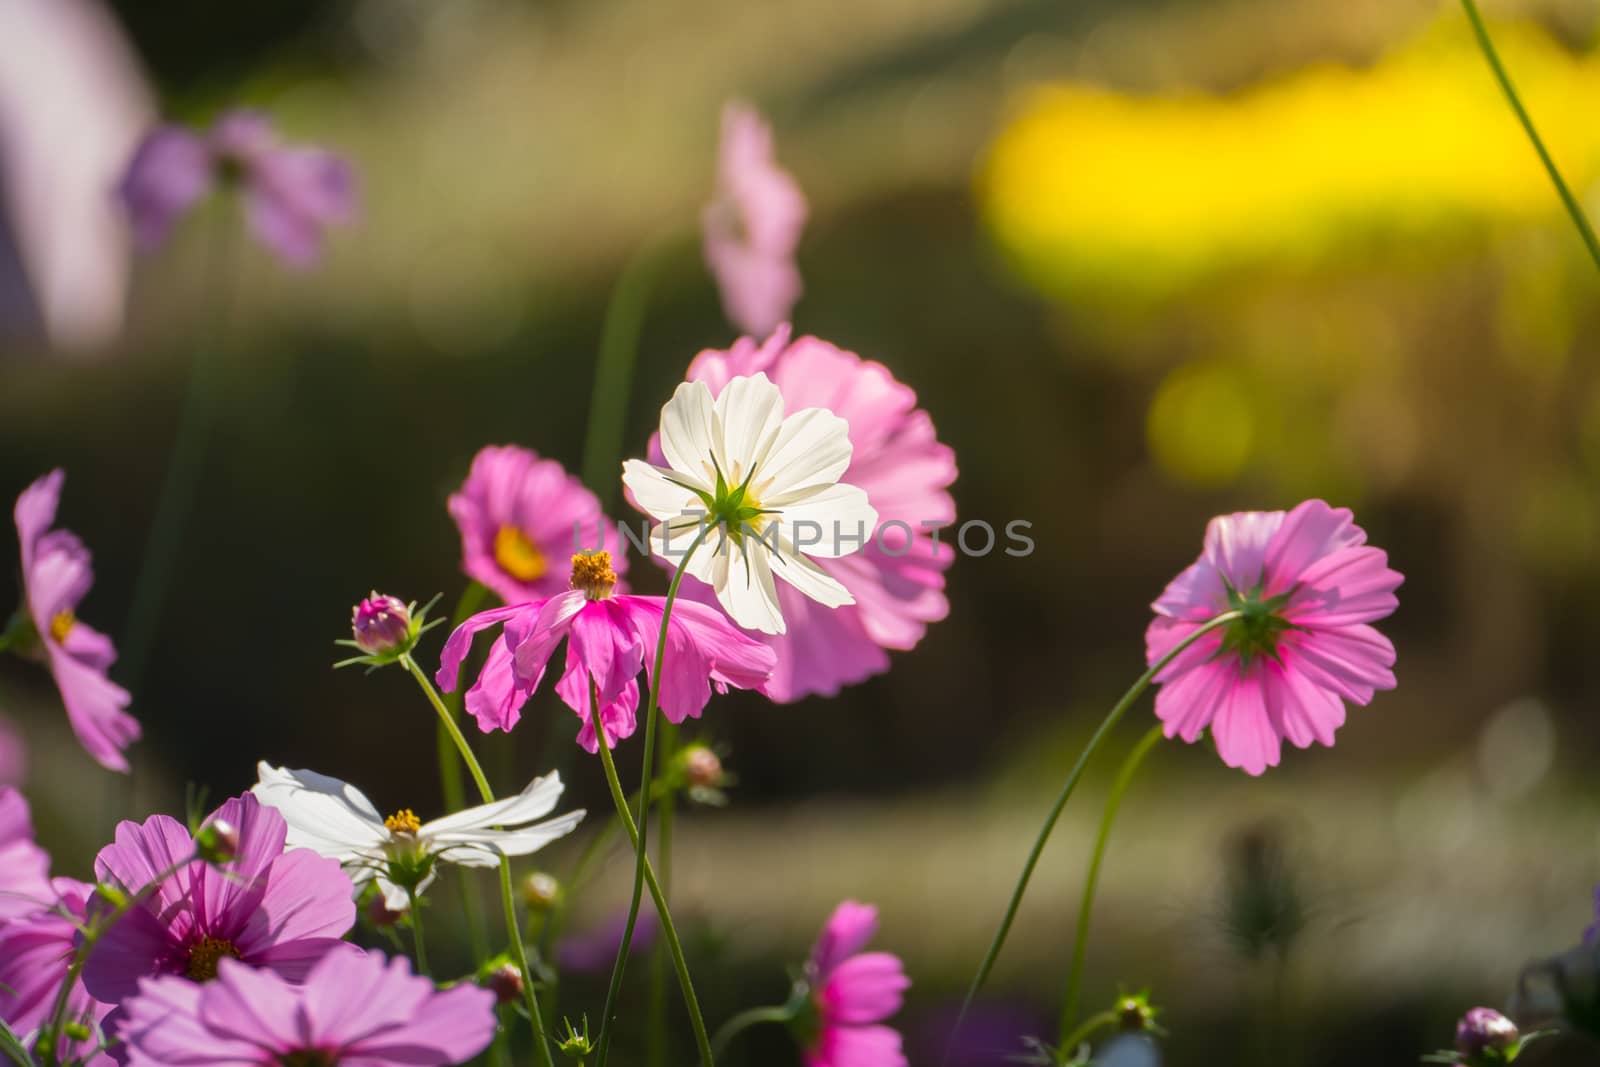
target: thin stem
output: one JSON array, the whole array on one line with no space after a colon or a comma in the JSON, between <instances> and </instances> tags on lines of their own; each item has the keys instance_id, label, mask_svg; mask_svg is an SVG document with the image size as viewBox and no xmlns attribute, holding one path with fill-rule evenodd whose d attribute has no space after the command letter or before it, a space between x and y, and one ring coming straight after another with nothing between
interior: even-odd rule
<instances>
[{"instance_id":1,"label":"thin stem","mask_svg":"<svg viewBox=\"0 0 1600 1067\"><path fill-rule=\"evenodd\" d=\"M1099 1030L1117 1023L1118 1017L1114 1012L1107 1010L1092 1016L1062 1039L1057 1052L1063 1062L1071 1062L1075 1049Z\"/></svg>"},{"instance_id":2,"label":"thin stem","mask_svg":"<svg viewBox=\"0 0 1600 1067\"><path fill-rule=\"evenodd\" d=\"M1023 867L1000 924L967 992L949 1040L952 1044L974 999L987 980L1002 950L1035 868L1062 812L1091 758L1126 712L1149 686L1156 675L1178 656L1203 636L1242 616L1237 610L1218 615L1199 626L1140 676L1111 709L1093 734L1065 780L1038 834Z\"/></svg>"},{"instance_id":3,"label":"thin stem","mask_svg":"<svg viewBox=\"0 0 1600 1067\"><path fill-rule=\"evenodd\" d=\"M626 264L616 284L605 313L588 416L581 470L583 483L607 505L615 490L625 434L625 424L637 352L647 304L660 264L660 255L652 242L639 249Z\"/></svg>"},{"instance_id":4,"label":"thin stem","mask_svg":"<svg viewBox=\"0 0 1600 1067\"><path fill-rule=\"evenodd\" d=\"M713 1067L713 1055L697 996L694 989L680 941L667 904L653 869L647 859L644 870L646 883L651 893L671 956L694 1033L702 1067ZM631 840L637 845L641 838L630 811L616 771L614 760L601 728L598 701L591 698L591 717L600 741L599 750L607 782L620 819ZM607 1040L610 1006L608 1002L606 1018L602 1020L602 1042ZM602 1043L600 1064L604 1062L604 1047Z\"/></svg>"},{"instance_id":5,"label":"thin stem","mask_svg":"<svg viewBox=\"0 0 1600 1067\"><path fill-rule=\"evenodd\" d=\"M554 1067L554 1060L547 1040L518 916L512 883L510 858L502 855L500 865L501 898L510 947L522 977L524 1001L534 1033L534 1042L542 1067ZM400 661L416 681L449 733L478 789L484 803L492 803L495 798L479 763L451 714L431 682L411 657L401 656Z\"/></svg>"},{"instance_id":6,"label":"thin stem","mask_svg":"<svg viewBox=\"0 0 1600 1067\"><path fill-rule=\"evenodd\" d=\"M460 755L442 719L436 726L436 741L442 793L447 811L456 813L466 806L462 776ZM461 897L464 918L474 962L481 965L488 956L488 941L482 901L473 880L464 876L456 880ZM472 581L464 589L457 603L450 627L451 633L478 609L488 594L487 588L477 581ZM451 720L460 722L464 692L467 687L464 683L443 698Z\"/></svg>"},{"instance_id":7,"label":"thin stem","mask_svg":"<svg viewBox=\"0 0 1600 1067\"><path fill-rule=\"evenodd\" d=\"M657 860L663 896L671 902L673 833L677 791L670 787L670 773L677 751L680 729L678 724L664 722L662 729L662 743L656 774L658 780L669 782L669 788L662 792L658 804L658 829ZM663 946L658 942L651 952L649 992L647 1004L648 1064L652 1067L664 1067L666 1038L666 958Z\"/></svg>"},{"instance_id":8,"label":"thin stem","mask_svg":"<svg viewBox=\"0 0 1600 1067\"><path fill-rule=\"evenodd\" d=\"M749 1009L734 1016L725 1022L718 1030L712 1042L713 1052L719 1056L726 1052L727 1047L738 1034L756 1025L768 1023L788 1024L795 1018L794 1009L788 1005L782 1006L760 1007Z\"/></svg>"},{"instance_id":9,"label":"thin stem","mask_svg":"<svg viewBox=\"0 0 1600 1067\"><path fill-rule=\"evenodd\" d=\"M1128 754L1118 771L1108 793L1083 891L1078 917L1074 948L1061 1012L1059 1033L1064 1036L1060 1047L1067 1047L1065 1036L1072 1030L1077 1014L1093 904L1103 861L1114 822L1126 790L1147 755L1163 737L1163 727L1159 722L1152 726Z\"/></svg>"},{"instance_id":10,"label":"thin stem","mask_svg":"<svg viewBox=\"0 0 1600 1067\"><path fill-rule=\"evenodd\" d=\"M1498 83L1535 150L1597 268L1600 268L1600 241L1576 197L1565 182L1520 98L1494 46L1475 0L1460 0L1471 24L1478 43Z\"/></svg>"},{"instance_id":11,"label":"thin stem","mask_svg":"<svg viewBox=\"0 0 1600 1067\"><path fill-rule=\"evenodd\" d=\"M417 895L414 887L407 888L410 905L410 915L416 961L418 972L424 976L431 976L426 955L424 930Z\"/></svg>"},{"instance_id":12,"label":"thin stem","mask_svg":"<svg viewBox=\"0 0 1600 1067\"><path fill-rule=\"evenodd\" d=\"M608 1023L631 951L631 942L641 901L645 869L647 865L648 813L652 790L656 715L665 665L665 656L672 608L677 596L687 563L708 535L711 527L703 522L673 574L663 606L645 713L641 779L638 798L635 872L630 904L609 987L606 1004ZM597 695L591 678L591 702L594 706L598 747L607 748L611 744L599 721ZM598 1053L598 1067L605 1067L612 1030L603 1024Z\"/></svg>"}]
</instances>

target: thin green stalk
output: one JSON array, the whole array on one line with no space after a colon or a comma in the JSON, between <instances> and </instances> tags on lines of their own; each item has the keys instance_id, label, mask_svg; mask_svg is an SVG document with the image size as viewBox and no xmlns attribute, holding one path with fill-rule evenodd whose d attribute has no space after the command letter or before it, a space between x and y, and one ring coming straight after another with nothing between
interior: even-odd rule
<instances>
[{"instance_id":1,"label":"thin green stalk","mask_svg":"<svg viewBox=\"0 0 1600 1067\"><path fill-rule=\"evenodd\" d=\"M1072 1031L1076 1018L1086 954L1092 909L1100 872L1113 825L1125 792L1146 756L1163 737L1163 726L1157 722L1139 741L1124 760L1109 790L1085 883L1079 911L1073 952L1060 1019L1061 1048L1067 1048L1066 1036Z\"/></svg>"},{"instance_id":2,"label":"thin green stalk","mask_svg":"<svg viewBox=\"0 0 1600 1067\"><path fill-rule=\"evenodd\" d=\"M660 265L660 255L653 242L641 247L626 264L615 286L605 314L588 414L581 470L584 484L607 505L613 500L625 437L625 425L634 367L647 305Z\"/></svg>"},{"instance_id":3,"label":"thin green stalk","mask_svg":"<svg viewBox=\"0 0 1600 1067\"><path fill-rule=\"evenodd\" d=\"M713 1067L713 1055L697 996L694 989L680 941L666 901L653 869L647 858L644 869L646 884L652 896L678 979L697 1045L702 1067ZM591 699L591 717L600 740L599 751L608 785L621 822L630 839L637 847L643 839L634 821L619 780L609 746L604 743L597 700ZM610 1007L608 1002L606 1018L602 1020L602 1042L607 1041ZM604 1062L604 1048L602 1044L600 1064Z\"/></svg>"},{"instance_id":4,"label":"thin green stalk","mask_svg":"<svg viewBox=\"0 0 1600 1067\"><path fill-rule=\"evenodd\" d=\"M770 1023L787 1024L795 1018L795 1010L789 1005L761 1007L749 1009L732 1017L719 1028L712 1042L713 1052L719 1056L726 1052L727 1047L738 1034L756 1025Z\"/></svg>"},{"instance_id":5,"label":"thin green stalk","mask_svg":"<svg viewBox=\"0 0 1600 1067\"><path fill-rule=\"evenodd\" d=\"M431 973L427 960L423 924L421 917L418 898L414 887L408 887L408 894L410 905L410 916L417 969L420 974L430 977Z\"/></svg>"},{"instance_id":6,"label":"thin green stalk","mask_svg":"<svg viewBox=\"0 0 1600 1067\"><path fill-rule=\"evenodd\" d=\"M523 980L523 997L534 1033L534 1043L543 1067L555 1067L547 1038L523 939L521 925L516 908L512 883L510 858L502 855L500 866L501 897L509 943ZM416 681L449 733L478 789L484 803L492 803L495 797L480 765L454 719L430 680L410 656L406 655L399 660Z\"/></svg>"},{"instance_id":7,"label":"thin green stalk","mask_svg":"<svg viewBox=\"0 0 1600 1067\"><path fill-rule=\"evenodd\" d=\"M1597 268L1600 268L1600 242L1580 203L1563 178L1520 98L1494 46L1475 0L1461 0L1477 41L1496 79L1537 154Z\"/></svg>"},{"instance_id":8,"label":"thin green stalk","mask_svg":"<svg viewBox=\"0 0 1600 1067\"><path fill-rule=\"evenodd\" d=\"M436 726L436 742L442 794L447 812L458 812L466 806L461 769L461 760L450 733L441 719ZM474 962L480 966L488 957L488 939L482 901L473 880L464 876L456 879L461 897L464 918ZM487 588L477 581L472 581L465 587L458 601L450 626L452 632L479 609L488 594ZM443 698L452 721L460 721L466 685L462 684Z\"/></svg>"},{"instance_id":9,"label":"thin green stalk","mask_svg":"<svg viewBox=\"0 0 1600 1067\"><path fill-rule=\"evenodd\" d=\"M606 999L606 1023L610 1019L631 950L631 942L642 897L644 875L647 864L648 814L653 782L655 727L672 608L677 597L687 562L707 537L711 527L703 523L673 573L664 602L644 720L644 735L638 803L635 875L629 908ZM598 1053L598 1067L606 1067L612 1030L603 1024ZM598 721L598 710L596 706L596 734L599 749L608 748L608 741ZM591 679L592 703L598 704Z\"/></svg>"},{"instance_id":10,"label":"thin green stalk","mask_svg":"<svg viewBox=\"0 0 1600 1067\"><path fill-rule=\"evenodd\" d=\"M1114 1012L1107 1010L1092 1016L1081 1025L1065 1036L1058 1047L1057 1053L1062 1062L1070 1063L1076 1048L1099 1030L1118 1023L1118 1017Z\"/></svg>"},{"instance_id":11,"label":"thin green stalk","mask_svg":"<svg viewBox=\"0 0 1600 1067\"><path fill-rule=\"evenodd\" d=\"M1149 686L1157 673L1204 635L1241 617L1241 612L1229 611L1218 615L1201 625L1144 672L1122 696L1096 729L1065 780L1037 836L1023 867L1000 924L967 992L950 1038L952 1042L976 996L986 982L1003 947L1034 871L1055 825L1091 758L1126 712Z\"/></svg>"},{"instance_id":12,"label":"thin green stalk","mask_svg":"<svg viewBox=\"0 0 1600 1067\"><path fill-rule=\"evenodd\" d=\"M671 902L673 833L677 791L670 787L670 774L677 750L680 731L679 724L664 722L660 757L656 771L658 781L668 782L668 788L663 791L658 802L658 824L657 863L664 897ZM666 958L663 945L656 943L651 952L649 992L647 1004L648 1067L664 1067L666 1048Z\"/></svg>"}]
</instances>

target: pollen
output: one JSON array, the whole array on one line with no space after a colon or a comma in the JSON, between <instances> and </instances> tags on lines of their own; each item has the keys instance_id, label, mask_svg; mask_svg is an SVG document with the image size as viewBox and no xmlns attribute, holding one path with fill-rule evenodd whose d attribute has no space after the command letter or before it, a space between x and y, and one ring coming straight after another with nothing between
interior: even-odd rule
<instances>
[{"instance_id":1,"label":"pollen","mask_svg":"<svg viewBox=\"0 0 1600 1067\"><path fill-rule=\"evenodd\" d=\"M421 822L412 810L408 808L400 810L386 818L384 825L391 833L415 835L420 831Z\"/></svg>"},{"instance_id":2,"label":"pollen","mask_svg":"<svg viewBox=\"0 0 1600 1067\"><path fill-rule=\"evenodd\" d=\"M500 528L495 537L493 551L496 563L508 574L519 581L536 581L548 572L548 562L537 546L518 527L507 525Z\"/></svg>"},{"instance_id":3,"label":"pollen","mask_svg":"<svg viewBox=\"0 0 1600 1067\"><path fill-rule=\"evenodd\" d=\"M57 644L64 642L76 623L75 614L70 610L63 610L55 615L52 619L49 626L50 635Z\"/></svg>"},{"instance_id":4,"label":"pollen","mask_svg":"<svg viewBox=\"0 0 1600 1067\"><path fill-rule=\"evenodd\" d=\"M190 947L188 964L186 973L190 979L199 982L208 981L216 977L219 960L224 957L241 958L241 954L232 941L206 936Z\"/></svg>"},{"instance_id":5,"label":"pollen","mask_svg":"<svg viewBox=\"0 0 1600 1067\"><path fill-rule=\"evenodd\" d=\"M610 596L617 581L617 576L612 566L612 558L609 552L598 551L591 553L580 553L572 556L570 588L584 592L590 600L604 599Z\"/></svg>"}]
</instances>

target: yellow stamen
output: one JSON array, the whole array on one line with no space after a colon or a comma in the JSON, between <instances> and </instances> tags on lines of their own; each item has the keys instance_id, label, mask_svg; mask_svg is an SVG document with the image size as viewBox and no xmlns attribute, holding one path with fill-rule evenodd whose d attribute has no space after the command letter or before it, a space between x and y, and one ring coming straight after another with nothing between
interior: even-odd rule
<instances>
[{"instance_id":1,"label":"yellow stamen","mask_svg":"<svg viewBox=\"0 0 1600 1067\"><path fill-rule=\"evenodd\" d=\"M584 592L590 600L604 599L610 596L617 581L617 576L612 566L612 558L609 552L598 551L591 553L579 553L571 557L572 567L570 581L570 588Z\"/></svg>"},{"instance_id":2,"label":"yellow stamen","mask_svg":"<svg viewBox=\"0 0 1600 1067\"><path fill-rule=\"evenodd\" d=\"M494 556L498 565L514 578L520 581L535 581L548 571L548 563L539 549L521 530L513 526L502 526L496 534L494 544Z\"/></svg>"},{"instance_id":3,"label":"yellow stamen","mask_svg":"<svg viewBox=\"0 0 1600 1067\"><path fill-rule=\"evenodd\" d=\"M70 610L63 610L54 616L49 627L51 637L58 644L64 642L76 623L75 614Z\"/></svg>"},{"instance_id":4,"label":"yellow stamen","mask_svg":"<svg viewBox=\"0 0 1600 1067\"><path fill-rule=\"evenodd\" d=\"M190 947L187 976L198 983L216 978L219 960L224 957L241 958L241 954L231 941L207 936Z\"/></svg>"},{"instance_id":5,"label":"yellow stamen","mask_svg":"<svg viewBox=\"0 0 1600 1067\"><path fill-rule=\"evenodd\" d=\"M400 833L414 835L418 833L421 826L421 822L412 810L408 808L400 810L385 819L385 827L392 833Z\"/></svg>"}]
</instances>

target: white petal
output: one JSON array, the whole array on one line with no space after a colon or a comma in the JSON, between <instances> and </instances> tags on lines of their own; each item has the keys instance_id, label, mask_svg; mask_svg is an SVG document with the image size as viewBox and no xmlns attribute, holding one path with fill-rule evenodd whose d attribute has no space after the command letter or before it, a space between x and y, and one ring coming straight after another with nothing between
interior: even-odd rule
<instances>
[{"instance_id":1,"label":"white petal","mask_svg":"<svg viewBox=\"0 0 1600 1067\"><path fill-rule=\"evenodd\" d=\"M783 422L783 401L781 392L762 372L750 377L737 377L729 381L716 400L715 446L723 475L730 489L737 486L759 465L778 434Z\"/></svg>"},{"instance_id":2,"label":"white petal","mask_svg":"<svg viewBox=\"0 0 1600 1067\"><path fill-rule=\"evenodd\" d=\"M419 837L435 838L444 833L482 829L494 826L517 826L540 818L552 811L564 790L558 771L548 775L534 778L520 794L463 810L426 823L420 828Z\"/></svg>"},{"instance_id":3,"label":"white petal","mask_svg":"<svg viewBox=\"0 0 1600 1067\"><path fill-rule=\"evenodd\" d=\"M792 545L783 542L776 557L772 561L771 572L775 578L785 581L807 597L831 609L855 603L854 598L841 583L804 556L795 551Z\"/></svg>"},{"instance_id":4,"label":"white petal","mask_svg":"<svg viewBox=\"0 0 1600 1067\"><path fill-rule=\"evenodd\" d=\"M822 408L809 408L791 415L783 421L773 446L765 457L757 477L758 486L757 497L764 507L780 506L778 502L787 495L836 483L843 475L851 462L852 448L845 420Z\"/></svg>"},{"instance_id":5,"label":"white petal","mask_svg":"<svg viewBox=\"0 0 1600 1067\"><path fill-rule=\"evenodd\" d=\"M746 537L746 552L735 549L729 557L718 557L718 580L713 583L720 603L739 626L771 634L785 633L785 626L768 560L769 550Z\"/></svg>"},{"instance_id":6,"label":"white petal","mask_svg":"<svg viewBox=\"0 0 1600 1067\"><path fill-rule=\"evenodd\" d=\"M390 838L382 818L365 795L353 786L338 779L305 770L274 768L263 761L258 766L259 783L251 790L261 803L278 809L288 824L287 847L305 847L332 858L350 860L383 845Z\"/></svg>"},{"instance_id":7,"label":"white petal","mask_svg":"<svg viewBox=\"0 0 1600 1067\"><path fill-rule=\"evenodd\" d=\"M837 483L827 487L794 494L782 505L772 505L780 514L774 518L781 526L785 539L802 554L825 558L835 558L850 555L866 547L876 530L878 517L864 490L844 483Z\"/></svg>"},{"instance_id":8,"label":"white petal","mask_svg":"<svg viewBox=\"0 0 1600 1067\"><path fill-rule=\"evenodd\" d=\"M654 553L675 566L683 567L689 575L709 584L713 584L712 573L715 558L725 540L721 529L711 530L698 546L694 544L702 525L699 517L685 517L674 521L658 524L651 530L651 548Z\"/></svg>"},{"instance_id":9,"label":"white petal","mask_svg":"<svg viewBox=\"0 0 1600 1067\"><path fill-rule=\"evenodd\" d=\"M389 911L399 914L403 914L410 910L410 897L406 890L392 883L385 876L380 876L377 881L378 887L384 898L385 904ZM419 893L433 877L431 872L426 881L419 886Z\"/></svg>"},{"instance_id":10,"label":"white petal","mask_svg":"<svg viewBox=\"0 0 1600 1067\"><path fill-rule=\"evenodd\" d=\"M497 865L501 855L514 856L527 855L570 833L579 825L586 813L580 809L540 823L512 830L462 830L429 838L430 846L442 860L456 865L477 867Z\"/></svg>"},{"instance_id":11,"label":"white petal","mask_svg":"<svg viewBox=\"0 0 1600 1067\"><path fill-rule=\"evenodd\" d=\"M704 504L693 492L672 480L689 481L686 476L657 468L638 459L628 459L623 466L623 482L638 507L654 518L667 520L679 517L686 509L704 511Z\"/></svg>"},{"instance_id":12,"label":"white petal","mask_svg":"<svg viewBox=\"0 0 1600 1067\"><path fill-rule=\"evenodd\" d=\"M714 447L715 401L708 386L703 381L681 383L661 412L659 427L662 452L670 467L683 474L689 474L708 491L715 486L715 474L711 462Z\"/></svg>"}]
</instances>

